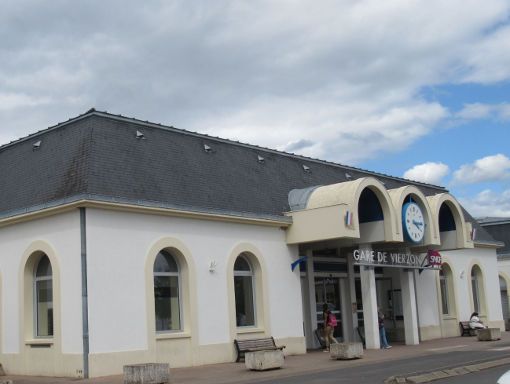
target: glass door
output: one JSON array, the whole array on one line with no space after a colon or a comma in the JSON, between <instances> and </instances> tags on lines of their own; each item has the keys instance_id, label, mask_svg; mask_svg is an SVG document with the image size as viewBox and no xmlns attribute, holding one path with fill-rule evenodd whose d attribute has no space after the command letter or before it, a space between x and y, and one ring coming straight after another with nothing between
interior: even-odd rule
<instances>
[{"instance_id":1,"label":"glass door","mask_svg":"<svg viewBox=\"0 0 510 384\"><path fill-rule=\"evenodd\" d=\"M341 321L342 320L341 311L341 303L340 280L339 278L329 277L315 277L316 314L318 328L324 328L323 309L323 304L327 303L330 310L337 318L338 324L335 328L334 332L334 336L339 341L343 341L343 333Z\"/></svg>"}]
</instances>

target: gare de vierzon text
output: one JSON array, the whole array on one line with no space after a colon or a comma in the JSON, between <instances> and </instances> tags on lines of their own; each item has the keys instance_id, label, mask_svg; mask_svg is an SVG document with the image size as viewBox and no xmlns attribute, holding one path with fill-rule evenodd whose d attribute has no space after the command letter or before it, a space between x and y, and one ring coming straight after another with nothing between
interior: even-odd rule
<instances>
[{"instance_id":1,"label":"gare de vierzon text","mask_svg":"<svg viewBox=\"0 0 510 384\"><path fill-rule=\"evenodd\" d=\"M418 256L413 254L401 253L395 253L383 251L367 250L360 250L358 249L353 251L353 257L356 262L364 263L379 264L391 264L414 265L420 265L423 259Z\"/></svg>"}]
</instances>

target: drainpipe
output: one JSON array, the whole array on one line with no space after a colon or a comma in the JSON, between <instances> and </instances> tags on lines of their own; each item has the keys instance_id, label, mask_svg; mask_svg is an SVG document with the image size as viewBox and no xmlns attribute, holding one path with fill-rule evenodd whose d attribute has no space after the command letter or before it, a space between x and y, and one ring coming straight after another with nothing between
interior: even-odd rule
<instances>
[{"instance_id":1,"label":"drainpipe","mask_svg":"<svg viewBox=\"0 0 510 384\"><path fill-rule=\"evenodd\" d=\"M82 314L83 336L83 376L85 379L89 378L89 337L88 314L88 300L87 277L87 259L86 236L86 210L83 206L79 208L80 214L80 224L81 246L81 268L82 290Z\"/></svg>"}]
</instances>

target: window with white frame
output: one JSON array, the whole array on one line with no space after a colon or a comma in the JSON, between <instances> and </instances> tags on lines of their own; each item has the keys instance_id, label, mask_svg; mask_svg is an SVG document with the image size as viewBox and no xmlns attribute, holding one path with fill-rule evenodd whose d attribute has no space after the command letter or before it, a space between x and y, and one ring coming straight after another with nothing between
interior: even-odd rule
<instances>
[{"instance_id":1,"label":"window with white frame","mask_svg":"<svg viewBox=\"0 0 510 384\"><path fill-rule=\"evenodd\" d=\"M251 326L255 326L255 289L254 285L255 281L254 276L254 272L249 260L243 253L237 257L234 266L234 284L235 294L236 316L236 324L238 327Z\"/></svg>"},{"instance_id":2,"label":"window with white frame","mask_svg":"<svg viewBox=\"0 0 510 384\"><path fill-rule=\"evenodd\" d=\"M471 271L471 280L472 290L473 304L473 308L474 312L478 312L479 313L481 312L480 299L480 285L479 287L480 281L479 271L478 267L474 266Z\"/></svg>"},{"instance_id":3,"label":"window with white frame","mask_svg":"<svg viewBox=\"0 0 510 384\"><path fill-rule=\"evenodd\" d=\"M52 337L54 332L53 327L53 291L52 268L49 258L44 254L40 259L35 268L34 284L33 285L34 292L35 336L38 337Z\"/></svg>"},{"instance_id":4,"label":"window with white frame","mask_svg":"<svg viewBox=\"0 0 510 384\"><path fill-rule=\"evenodd\" d=\"M450 314L449 291L449 281L448 281L450 277L449 271L446 266L443 266L439 273L440 281L440 286L442 306L442 311L443 315L447 315Z\"/></svg>"},{"instance_id":5,"label":"window with white frame","mask_svg":"<svg viewBox=\"0 0 510 384\"><path fill-rule=\"evenodd\" d=\"M179 266L174 256L166 250L161 250L156 257L153 270L154 284L155 317L156 329L157 332L165 332L182 330L180 287L180 275Z\"/></svg>"}]
</instances>

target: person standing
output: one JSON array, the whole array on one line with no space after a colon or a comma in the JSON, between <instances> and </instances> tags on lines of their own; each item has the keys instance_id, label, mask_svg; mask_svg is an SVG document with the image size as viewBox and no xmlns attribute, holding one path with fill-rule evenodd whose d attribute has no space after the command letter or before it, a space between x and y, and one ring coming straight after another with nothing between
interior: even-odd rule
<instances>
[{"instance_id":1,"label":"person standing","mask_svg":"<svg viewBox=\"0 0 510 384\"><path fill-rule=\"evenodd\" d=\"M380 345L381 349L388 349L392 347L388 342L386 336L386 332L384 322L384 315L382 312L381 308L379 308L378 313L378 319L380 338Z\"/></svg>"},{"instance_id":2,"label":"person standing","mask_svg":"<svg viewBox=\"0 0 510 384\"><path fill-rule=\"evenodd\" d=\"M330 348L330 343L339 343L333 336L334 329L337 324L336 319L329 309L328 303L324 303L323 306L324 333L324 337L326 345L326 348L324 352L328 352Z\"/></svg>"}]
</instances>

